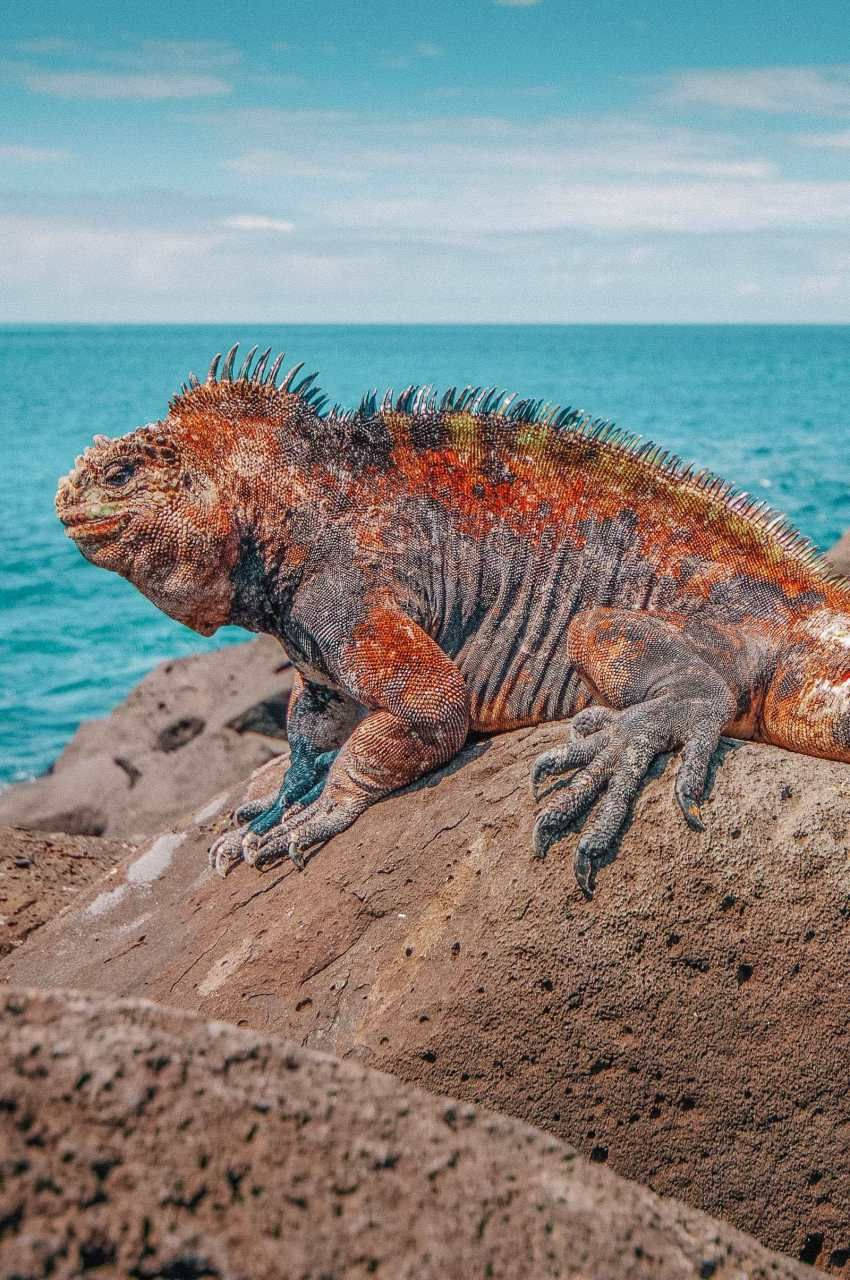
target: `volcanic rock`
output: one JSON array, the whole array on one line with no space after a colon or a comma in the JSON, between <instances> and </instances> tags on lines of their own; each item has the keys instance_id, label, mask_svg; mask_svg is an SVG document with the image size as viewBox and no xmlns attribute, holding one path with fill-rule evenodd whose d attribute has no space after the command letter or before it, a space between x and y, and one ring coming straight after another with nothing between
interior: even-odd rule
<instances>
[{"instance_id":1,"label":"volcanic rock","mask_svg":"<svg viewBox=\"0 0 850 1280\"><path fill-rule=\"evenodd\" d=\"M292 673L282 648L270 636L214 652L161 663L107 717L84 722L49 773L31 783L17 785L0 794L0 822L22 828L137 840L189 815L200 803L229 788L281 751L285 744L285 716Z\"/></svg>"},{"instance_id":2,"label":"volcanic rock","mask_svg":"<svg viewBox=\"0 0 850 1280\"><path fill-rule=\"evenodd\" d=\"M531 858L530 766L538 752L564 739L564 726L550 725L475 743L441 772L375 806L298 872L288 863L261 876L244 865L223 882L207 868L206 846L228 824L227 805L205 807L197 825L160 837L0 963L0 978L21 985L67 986L149 997L364 1062L423 1086L517 1116L570 1142L593 1160L749 1231L771 1247L850 1276L850 1135L847 1100L850 1047L850 767L755 745L725 743L704 813L707 830L696 834L684 824L672 798L672 764L645 785L615 862L601 872L595 898L585 902L572 879L573 835L541 862ZM253 792L269 790L284 767L276 760L255 777Z\"/></svg>"},{"instance_id":3,"label":"volcanic rock","mask_svg":"<svg viewBox=\"0 0 850 1280\"><path fill-rule=\"evenodd\" d=\"M59 833L49 836L0 827L0 957L19 945L48 919L52 919L73 900L74 895L92 881L101 877L129 852L129 844L89 837L76 837Z\"/></svg>"},{"instance_id":4,"label":"volcanic rock","mask_svg":"<svg viewBox=\"0 0 850 1280\"><path fill-rule=\"evenodd\" d=\"M0 1217L4 1276L64 1278L86 1273L142 1277L215 1277L248 1280L384 1275L393 1280L469 1280L473 1277L603 1277L607 1280L693 1280L697 1277L803 1280L810 1269L770 1254L755 1241L674 1201L667 1201L577 1157L572 1148L531 1127L465 1103L432 1096L375 1071L266 1036L196 1019L140 1001L93 1000L74 994L7 991L0 995Z\"/></svg>"}]
</instances>

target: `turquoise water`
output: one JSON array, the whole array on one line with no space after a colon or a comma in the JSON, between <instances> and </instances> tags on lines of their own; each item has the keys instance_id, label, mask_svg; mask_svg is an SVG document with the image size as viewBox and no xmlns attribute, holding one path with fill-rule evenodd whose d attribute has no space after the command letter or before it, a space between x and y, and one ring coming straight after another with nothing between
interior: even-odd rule
<instances>
[{"instance_id":1,"label":"turquoise water","mask_svg":"<svg viewBox=\"0 0 850 1280\"><path fill-rule=\"evenodd\" d=\"M429 381L439 385L496 383L525 394L579 406L658 441L783 509L823 549L850 524L850 327L778 327L242 326L0 327L0 424L5 462L0 479L3 518L0 553L0 780L30 777L47 768L82 719L105 712L160 659L237 641L245 634L230 628L207 641L163 616L125 581L88 565L65 537L52 511L56 481L97 431L114 436L162 415L169 395L192 369L204 377L211 355L237 341L274 347L322 372L321 383L332 399L352 404L366 388Z\"/></svg>"}]
</instances>

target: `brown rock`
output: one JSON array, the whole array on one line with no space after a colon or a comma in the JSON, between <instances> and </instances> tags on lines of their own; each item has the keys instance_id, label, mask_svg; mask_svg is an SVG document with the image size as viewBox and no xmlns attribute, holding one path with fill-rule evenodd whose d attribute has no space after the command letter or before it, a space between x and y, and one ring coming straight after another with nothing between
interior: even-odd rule
<instances>
[{"instance_id":1,"label":"brown rock","mask_svg":"<svg viewBox=\"0 0 850 1280\"><path fill-rule=\"evenodd\" d=\"M825 553L826 558L835 570L846 577L850 577L850 529L842 535L836 544Z\"/></svg>"},{"instance_id":2,"label":"brown rock","mask_svg":"<svg viewBox=\"0 0 850 1280\"><path fill-rule=\"evenodd\" d=\"M406 1086L391 1077L271 1038L160 1009L150 1003L8 991L0 997L2 1028L0 1055L0 1214L4 1276L69 1277L87 1273L143 1277L224 1277L247 1280L384 1275L395 1280L566 1277L607 1280L692 1280L699 1276L802 1279L809 1269L770 1254L755 1241L675 1201L667 1201L577 1157L572 1148L520 1122Z\"/></svg>"},{"instance_id":3,"label":"brown rock","mask_svg":"<svg viewBox=\"0 0 850 1280\"><path fill-rule=\"evenodd\" d=\"M246 644L159 664L108 717L83 723L48 775L0 793L0 822L23 828L139 839L187 816L203 802L229 788L284 749L285 713L291 679L289 664L279 643L266 636Z\"/></svg>"},{"instance_id":4,"label":"brown rock","mask_svg":"<svg viewBox=\"0 0 850 1280\"><path fill-rule=\"evenodd\" d=\"M850 1276L850 1146L848 1124L850 905L850 768L761 746L728 744L705 810L706 833L690 832L674 807L671 767L644 787L616 862L601 873L595 899L585 903L572 880L572 837L540 864L529 855L533 810L527 778L536 753L563 739L564 727L552 724L479 743L435 777L376 806L317 854L302 875L286 865L261 876L243 866L222 883L206 867L206 845L227 819L207 812L205 825L159 841L104 885L86 891L79 904L0 963L0 977L15 984L80 987L149 997L357 1059L427 1087L513 1114L572 1142L592 1159L748 1230L772 1247ZM253 786L266 791L283 764L276 761Z\"/></svg>"},{"instance_id":5,"label":"brown rock","mask_svg":"<svg viewBox=\"0 0 850 1280\"><path fill-rule=\"evenodd\" d=\"M0 958L18 946L48 919L52 919L71 902L77 892L112 869L130 850L126 843L60 834L48 836L0 827Z\"/></svg>"}]
</instances>

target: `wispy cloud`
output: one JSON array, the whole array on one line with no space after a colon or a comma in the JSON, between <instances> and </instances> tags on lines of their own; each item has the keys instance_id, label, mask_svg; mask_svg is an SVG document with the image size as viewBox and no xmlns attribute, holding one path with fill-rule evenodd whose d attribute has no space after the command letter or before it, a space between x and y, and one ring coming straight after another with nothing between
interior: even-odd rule
<instances>
[{"instance_id":1,"label":"wispy cloud","mask_svg":"<svg viewBox=\"0 0 850 1280\"><path fill-rule=\"evenodd\" d=\"M152 228L107 227L99 220L94 223L61 219L0 216L0 233L12 252L4 256L0 271L0 282L8 286L20 281L30 284L52 283L57 299L69 295L82 297L87 287L103 291L108 280L122 278L126 288L167 292L197 271L198 266L221 241L222 236Z\"/></svg>"},{"instance_id":2,"label":"wispy cloud","mask_svg":"<svg viewBox=\"0 0 850 1280\"><path fill-rule=\"evenodd\" d=\"M16 43L15 48L18 52L38 56L43 55L47 56L71 54L77 53L80 49L79 42L62 37L54 36L49 36Z\"/></svg>"},{"instance_id":3,"label":"wispy cloud","mask_svg":"<svg viewBox=\"0 0 850 1280\"><path fill-rule=\"evenodd\" d=\"M403 53L397 53L384 50L379 56L379 61L382 66L389 69L398 70L409 69L417 59L433 59L442 57L445 51L442 46L426 39L415 43L410 50Z\"/></svg>"},{"instance_id":4,"label":"wispy cloud","mask_svg":"<svg viewBox=\"0 0 850 1280\"><path fill-rule=\"evenodd\" d=\"M246 215L236 215L223 219L221 225L229 229L250 232L263 232L290 233L295 230L295 224L287 220L261 215Z\"/></svg>"},{"instance_id":5,"label":"wispy cloud","mask_svg":"<svg viewBox=\"0 0 850 1280\"><path fill-rule=\"evenodd\" d=\"M850 220L850 180L794 180L784 177L775 162L747 150L746 140L732 134L658 125L618 118L590 119L552 118L532 124L491 117L412 118L392 121L368 114L329 115L296 112L236 112L211 113L220 131L229 123L235 138L248 129L259 145L222 161L224 166L265 184L278 184L295 221L342 236L478 243L496 235L537 236L573 230L619 234L728 235L799 229L838 230ZM506 199L505 173L511 174L510 198ZM272 139L292 139L288 146L272 145Z\"/></svg>"},{"instance_id":6,"label":"wispy cloud","mask_svg":"<svg viewBox=\"0 0 850 1280\"><path fill-rule=\"evenodd\" d=\"M740 69L700 69L681 71L670 77L658 95L661 100L675 106L694 105L777 114L850 112L850 66L820 67L799 66Z\"/></svg>"},{"instance_id":7,"label":"wispy cloud","mask_svg":"<svg viewBox=\"0 0 850 1280\"><path fill-rule=\"evenodd\" d=\"M71 152L64 149L42 148L16 144L0 145L0 160L31 165L62 163L71 159Z\"/></svg>"},{"instance_id":8,"label":"wispy cloud","mask_svg":"<svg viewBox=\"0 0 850 1280\"><path fill-rule=\"evenodd\" d=\"M242 51L231 44L217 40L169 40L145 39L135 49L105 51L101 56L103 60L142 70L167 68L196 71L212 70L234 66L242 61Z\"/></svg>"},{"instance_id":9,"label":"wispy cloud","mask_svg":"<svg viewBox=\"0 0 850 1280\"><path fill-rule=\"evenodd\" d=\"M850 149L850 129L845 131L809 134L799 134L794 136L794 141L803 146L820 149L833 150L841 150Z\"/></svg>"},{"instance_id":10,"label":"wispy cloud","mask_svg":"<svg viewBox=\"0 0 850 1280\"><path fill-rule=\"evenodd\" d=\"M498 201L496 186L483 192L480 182L454 188L451 203L438 192L370 197L325 204L324 215L341 226L395 230L426 236L457 235L532 234L572 228L606 232L661 232L689 235L724 233L749 233L771 229L839 229L850 221L850 182L766 182L757 184L728 181L689 183L574 183L546 180L524 186L509 203Z\"/></svg>"},{"instance_id":11,"label":"wispy cloud","mask_svg":"<svg viewBox=\"0 0 850 1280\"><path fill-rule=\"evenodd\" d=\"M494 0L494 3L502 7L531 7L541 2L538 0Z\"/></svg>"},{"instance_id":12,"label":"wispy cloud","mask_svg":"<svg viewBox=\"0 0 850 1280\"><path fill-rule=\"evenodd\" d=\"M536 123L516 123L504 118L466 115L391 120L367 113L239 109L212 112L205 118L219 130L231 130L235 139L248 134L259 144L224 161L224 166L251 177L282 175L322 178L337 183L341 176L387 190L399 184L443 192L447 184L492 181L499 206L522 198L512 187L510 202L504 199L506 171L526 185L559 175L578 182L615 175L634 177L667 176L714 179L768 179L778 176L774 162L749 152L744 141L731 134L641 123L618 117L600 120L551 117ZM290 141L286 147L274 142L282 137Z\"/></svg>"},{"instance_id":13,"label":"wispy cloud","mask_svg":"<svg viewBox=\"0 0 850 1280\"><path fill-rule=\"evenodd\" d=\"M103 100L91 117L122 119L112 101L166 102L166 109L145 108L146 128L121 155L109 150L111 129L83 144L73 134L75 112L50 108L50 120L68 128L44 135L5 123L0 158L12 175L5 202L19 213L0 227L9 248L0 265L0 294L6 314L205 319L237 314L279 319L282 297L290 319L627 319L846 318L850 297L850 263L839 255L850 219L850 67L701 68L620 83L622 107L584 95L578 103L558 69L540 68L539 83L454 78L459 101L438 101L442 47L423 23L422 38L396 42L389 32L340 46L333 95L320 94L321 80L295 85L288 68L312 77L324 32L314 48L241 50L227 40L163 41L120 39L83 48L29 41L5 76L53 98ZM46 168L69 158L73 147L73 184ZM397 90L406 65L411 69L405 108L398 108ZM491 19L528 29L531 14ZM401 74L371 75L381 57ZM19 94L22 117L39 105ZM531 0L492 0L530 10ZM174 157L175 127L185 144ZM284 108L301 100L317 108Z\"/></svg>"},{"instance_id":14,"label":"wispy cloud","mask_svg":"<svg viewBox=\"0 0 850 1280\"><path fill-rule=\"evenodd\" d=\"M76 71L72 72L32 72L25 75L24 82L31 91L69 99L142 100L185 99L225 95L232 91L231 84L217 77L175 73L141 74L117 74L94 71Z\"/></svg>"}]
</instances>

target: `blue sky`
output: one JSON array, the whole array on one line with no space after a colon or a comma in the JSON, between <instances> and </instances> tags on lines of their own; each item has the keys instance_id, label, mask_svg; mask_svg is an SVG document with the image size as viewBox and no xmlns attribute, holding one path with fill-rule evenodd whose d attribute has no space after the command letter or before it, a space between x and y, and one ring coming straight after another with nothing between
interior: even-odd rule
<instances>
[{"instance_id":1,"label":"blue sky","mask_svg":"<svg viewBox=\"0 0 850 1280\"><path fill-rule=\"evenodd\" d=\"M67 3L20 6L5 15L0 75L0 321L244 321L850 322L850 60L846 0L756 0L579 4L558 0L309 1L231 4L151 1L143 6Z\"/></svg>"}]
</instances>

